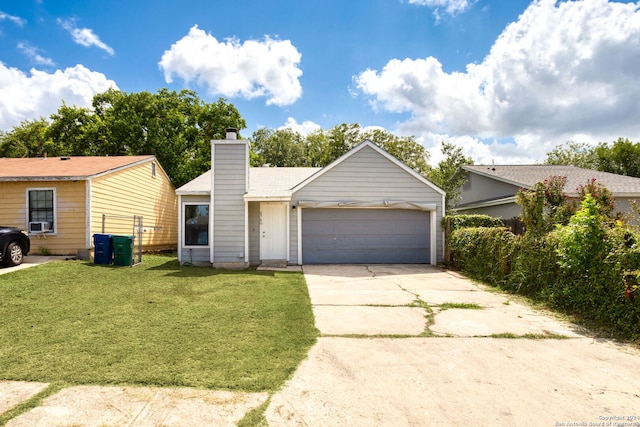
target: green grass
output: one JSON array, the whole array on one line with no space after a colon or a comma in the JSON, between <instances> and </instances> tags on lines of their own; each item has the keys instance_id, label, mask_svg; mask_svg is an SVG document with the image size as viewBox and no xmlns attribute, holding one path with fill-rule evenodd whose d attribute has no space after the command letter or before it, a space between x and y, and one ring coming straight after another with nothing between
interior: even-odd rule
<instances>
[{"instance_id":1,"label":"green grass","mask_svg":"<svg viewBox=\"0 0 640 427\"><path fill-rule=\"evenodd\" d=\"M479 310L483 309L483 307L477 304L473 303L462 303L446 302L439 305L440 310L443 311L449 309L466 309Z\"/></svg>"},{"instance_id":2,"label":"green grass","mask_svg":"<svg viewBox=\"0 0 640 427\"><path fill-rule=\"evenodd\" d=\"M142 264L132 268L103 266L77 261L60 261L0 276L0 379L76 384L105 384L173 386L252 391L276 391L294 371L318 336L304 279L301 273L214 270L209 268L181 267L173 257L145 256Z\"/></svg>"},{"instance_id":3,"label":"green grass","mask_svg":"<svg viewBox=\"0 0 640 427\"><path fill-rule=\"evenodd\" d=\"M563 335L547 332L540 334L528 333L520 335L512 333L501 333L489 335L489 337L493 338L506 339L530 339L534 340L549 339L555 339L562 340L570 338Z\"/></svg>"}]
</instances>

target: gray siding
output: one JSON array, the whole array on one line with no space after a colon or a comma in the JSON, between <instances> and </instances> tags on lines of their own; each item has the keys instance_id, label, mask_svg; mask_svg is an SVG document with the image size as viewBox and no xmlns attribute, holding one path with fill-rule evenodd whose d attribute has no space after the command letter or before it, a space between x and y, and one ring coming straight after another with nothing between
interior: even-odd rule
<instances>
[{"instance_id":1,"label":"gray siding","mask_svg":"<svg viewBox=\"0 0 640 427\"><path fill-rule=\"evenodd\" d=\"M245 226L245 203L243 197L246 191L247 167L247 147L246 142L241 141L233 142L218 142L213 145L214 150L212 207L214 226L213 234L214 252L213 257L214 264L223 263L240 263L244 261Z\"/></svg>"},{"instance_id":2,"label":"gray siding","mask_svg":"<svg viewBox=\"0 0 640 427\"><path fill-rule=\"evenodd\" d=\"M195 265L210 265L210 246L204 246L184 248L184 235L181 235L181 241L178 245L179 249L181 252L181 259L183 263L189 263ZM178 208L182 210L182 216L184 213L184 204L195 204L210 203L210 197L206 196L192 196L184 195L182 198L182 205ZM181 229L184 231L184 224L180 224Z\"/></svg>"},{"instance_id":3,"label":"gray siding","mask_svg":"<svg viewBox=\"0 0 640 427\"><path fill-rule=\"evenodd\" d=\"M637 205L640 206L640 198L636 197L615 197L615 211L620 212L624 214L628 214L632 224L636 225L640 225L638 216L633 214L632 201Z\"/></svg>"},{"instance_id":4,"label":"gray siding","mask_svg":"<svg viewBox=\"0 0 640 427\"><path fill-rule=\"evenodd\" d=\"M365 201L398 200L417 202L435 203L437 207L436 218L436 240L437 249L436 258L439 263L443 258L443 237L441 222L443 212L442 195L422 182L370 147L364 147L327 172L299 190L293 195L292 202L303 201ZM293 214L290 223L290 259L291 263L297 263L297 221Z\"/></svg>"},{"instance_id":5,"label":"gray siding","mask_svg":"<svg viewBox=\"0 0 640 427\"><path fill-rule=\"evenodd\" d=\"M514 196L520 187L473 173L469 173L469 182L466 190L461 191L461 205L482 201L492 200L502 198L510 197Z\"/></svg>"}]
</instances>

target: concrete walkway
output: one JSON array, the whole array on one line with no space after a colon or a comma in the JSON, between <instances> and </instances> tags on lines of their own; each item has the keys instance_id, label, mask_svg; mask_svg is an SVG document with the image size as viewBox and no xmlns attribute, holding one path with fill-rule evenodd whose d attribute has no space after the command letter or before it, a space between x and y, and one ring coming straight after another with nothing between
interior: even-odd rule
<instances>
[{"instance_id":1,"label":"concrete walkway","mask_svg":"<svg viewBox=\"0 0 640 427\"><path fill-rule=\"evenodd\" d=\"M0 263L0 275L36 266L48 262L52 261L69 259L69 257L61 256L51 256L33 255L29 255L24 258L23 263L17 266L8 267Z\"/></svg>"},{"instance_id":2,"label":"concrete walkway","mask_svg":"<svg viewBox=\"0 0 640 427\"><path fill-rule=\"evenodd\" d=\"M502 426L617 425L640 426L640 352L634 348L591 338L574 326L548 313L534 310L501 294L491 292L454 273L428 266L304 266L304 271L321 337L284 388L273 395L265 415L270 426L457 426L480 425ZM229 393L209 390L81 386L64 389L44 400L41 405L9 421L8 426L174 426L235 425L247 412L267 401L267 393ZM0 382L0 414L44 389L48 384L12 382Z\"/></svg>"}]
</instances>

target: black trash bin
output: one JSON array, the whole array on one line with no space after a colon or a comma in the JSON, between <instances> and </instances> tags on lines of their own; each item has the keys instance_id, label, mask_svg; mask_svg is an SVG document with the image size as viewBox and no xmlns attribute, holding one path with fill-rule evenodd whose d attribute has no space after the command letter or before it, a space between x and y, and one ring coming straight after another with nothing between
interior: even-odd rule
<instances>
[{"instance_id":1,"label":"black trash bin","mask_svg":"<svg viewBox=\"0 0 640 427\"><path fill-rule=\"evenodd\" d=\"M131 266L133 263L133 246L134 236L124 235L112 235L113 241L113 257L114 265L121 266Z\"/></svg>"},{"instance_id":2,"label":"black trash bin","mask_svg":"<svg viewBox=\"0 0 640 427\"><path fill-rule=\"evenodd\" d=\"M94 264L110 265L112 263L113 251L113 242L111 234L94 234Z\"/></svg>"}]
</instances>

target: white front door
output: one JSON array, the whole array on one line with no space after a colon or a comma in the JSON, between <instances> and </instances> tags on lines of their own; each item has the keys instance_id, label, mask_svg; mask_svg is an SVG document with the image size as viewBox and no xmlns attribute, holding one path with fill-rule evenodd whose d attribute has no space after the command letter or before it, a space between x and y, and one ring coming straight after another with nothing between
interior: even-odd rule
<instances>
[{"instance_id":1,"label":"white front door","mask_svg":"<svg viewBox=\"0 0 640 427\"><path fill-rule=\"evenodd\" d=\"M261 260L287 260L287 219L288 203L282 202L264 202L260 204L260 256Z\"/></svg>"}]
</instances>

